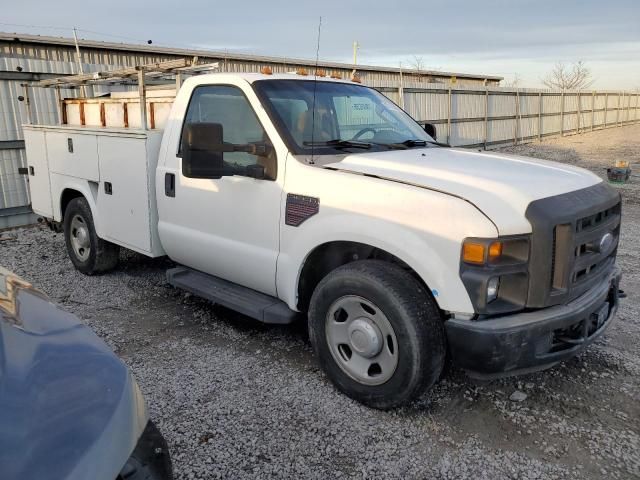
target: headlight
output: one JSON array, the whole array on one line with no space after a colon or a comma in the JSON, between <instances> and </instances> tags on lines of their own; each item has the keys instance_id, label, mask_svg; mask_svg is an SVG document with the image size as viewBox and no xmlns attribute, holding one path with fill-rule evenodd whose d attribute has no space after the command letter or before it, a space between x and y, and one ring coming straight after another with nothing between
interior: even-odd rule
<instances>
[{"instance_id":1,"label":"headlight","mask_svg":"<svg viewBox=\"0 0 640 480\"><path fill-rule=\"evenodd\" d=\"M487 304L493 301L497 298L500 281L500 277L495 276L489 279L487 283Z\"/></svg>"}]
</instances>

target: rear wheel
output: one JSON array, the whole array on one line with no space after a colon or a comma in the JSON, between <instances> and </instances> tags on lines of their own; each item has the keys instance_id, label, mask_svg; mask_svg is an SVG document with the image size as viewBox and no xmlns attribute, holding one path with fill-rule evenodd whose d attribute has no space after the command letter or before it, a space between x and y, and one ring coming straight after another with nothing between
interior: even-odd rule
<instances>
[{"instance_id":1,"label":"rear wheel","mask_svg":"<svg viewBox=\"0 0 640 480\"><path fill-rule=\"evenodd\" d=\"M374 408L391 408L410 401L436 382L443 367L445 356L445 335L440 315L433 299L413 276L397 265L373 260L349 263L333 271L320 282L312 296L309 312L309 326L310 338L321 365L329 377L338 388L351 397Z\"/></svg>"},{"instance_id":2,"label":"rear wheel","mask_svg":"<svg viewBox=\"0 0 640 480\"><path fill-rule=\"evenodd\" d=\"M68 254L76 269L85 274L90 275L112 269L117 265L119 256L119 246L97 237L90 208L85 198L79 197L70 201L65 211L64 218L64 227L65 241Z\"/></svg>"}]
</instances>

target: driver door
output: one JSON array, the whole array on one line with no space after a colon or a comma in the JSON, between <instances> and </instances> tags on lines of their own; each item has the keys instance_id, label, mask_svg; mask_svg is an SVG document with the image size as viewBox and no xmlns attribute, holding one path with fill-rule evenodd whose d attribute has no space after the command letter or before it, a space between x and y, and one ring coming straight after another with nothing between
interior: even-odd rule
<instances>
[{"instance_id":1,"label":"driver door","mask_svg":"<svg viewBox=\"0 0 640 480\"><path fill-rule=\"evenodd\" d=\"M180 151L173 153L168 151L164 171L158 175L175 175L175 187L171 195L159 195L158 204L160 212L159 230L164 249L173 260L190 267L270 295L276 295L276 265L279 243L280 202L283 189L277 179L277 160L275 150L271 148L262 156L237 151L221 153L224 164L231 167L235 175L218 178L194 178ZM241 88L231 85L203 85L195 87L186 112L185 123L216 124L222 127L223 143L228 144L245 144L260 143L269 145L270 141L251 104ZM261 179L251 178L241 172L251 165L263 165L266 176Z\"/></svg>"}]
</instances>

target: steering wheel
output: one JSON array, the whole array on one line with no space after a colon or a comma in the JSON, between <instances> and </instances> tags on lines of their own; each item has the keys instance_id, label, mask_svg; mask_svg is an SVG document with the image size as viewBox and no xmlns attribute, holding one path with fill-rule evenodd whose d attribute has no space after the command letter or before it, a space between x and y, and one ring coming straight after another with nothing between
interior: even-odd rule
<instances>
[{"instance_id":1,"label":"steering wheel","mask_svg":"<svg viewBox=\"0 0 640 480\"><path fill-rule=\"evenodd\" d=\"M351 140L356 140L360 138L363 135L368 132L373 132L375 136L376 132L377 134L376 130L370 127L365 127L359 131L353 136Z\"/></svg>"}]
</instances>

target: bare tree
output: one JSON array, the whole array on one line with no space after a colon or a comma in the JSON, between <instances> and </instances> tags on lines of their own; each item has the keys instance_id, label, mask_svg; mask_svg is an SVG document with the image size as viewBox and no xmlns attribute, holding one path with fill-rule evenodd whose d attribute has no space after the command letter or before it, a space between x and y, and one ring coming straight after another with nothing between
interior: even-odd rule
<instances>
[{"instance_id":1,"label":"bare tree","mask_svg":"<svg viewBox=\"0 0 640 480\"><path fill-rule=\"evenodd\" d=\"M513 78L509 81L505 82L504 86L507 87L513 88L517 88L521 86L522 80L520 74L516 73L514 73Z\"/></svg>"},{"instance_id":2,"label":"bare tree","mask_svg":"<svg viewBox=\"0 0 640 480\"><path fill-rule=\"evenodd\" d=\"M414 55L412 59L408 62L410 67L411 68L417 70L425 70L425 65L424 58L421 56Z\"/></svg>"},{"instance_id":3,"label":"bare tree","mask_svg":"<svg viewBox=\"0 0 640 480\"><path fill-rule=\"evenodd\" d=\"M592 77L591 71L584 62L581 60L569 65L560 62L556 63L554 67L544 79L542 79L543 84L549 88L567 90L572 90L585 89L591 86L595 81Z\"/></svg>"}]
</instances>

